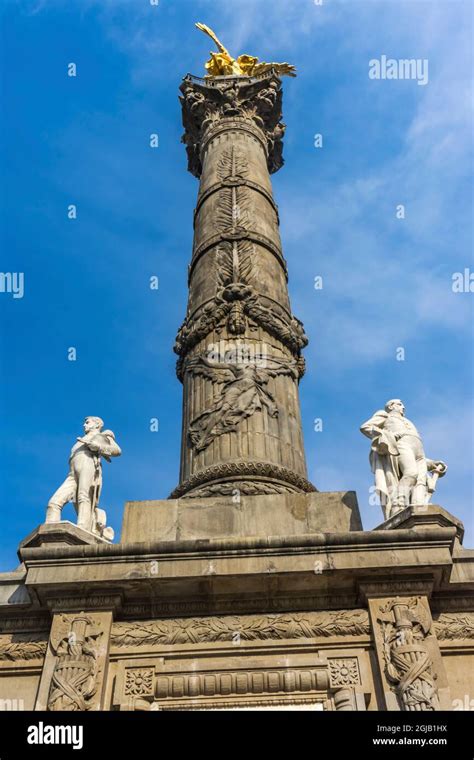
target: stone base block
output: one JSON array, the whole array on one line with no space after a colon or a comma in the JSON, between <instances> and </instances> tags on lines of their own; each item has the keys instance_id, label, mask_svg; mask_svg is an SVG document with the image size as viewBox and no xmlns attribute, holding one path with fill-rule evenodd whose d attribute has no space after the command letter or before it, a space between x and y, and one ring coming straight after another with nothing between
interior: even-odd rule
<instances>
[{"instance_id":1,"label":"stone base block","mask_svg":"<svg viewBox=\"0 0 474 760\"><path fill-rule=\"evenodd\" d=\"M362 526L355 492L313 492L313 493L241 496L239 501L234 503L231 497L218 497L127 502L125 506L121 543L236 537L246 537L293 536L314 533L360 531Z\"/></svg>"},{"instance_id":2,"label":"stone base block","mask_svg":"<svg viewBox=\"0 0 474 760\"><path fill-rule=\"evenodd\" d=\"M21 561L21 552L23 548L40 547L45 545L56 546L85 545L102 544L109 544L110 542L68 521L61 521L54 523L49 523L41 524L24 539L20 543L18 549L18 555Z\"/></svg>"},{"instance_id":3,"label":"stone base block","mask_svg":"<svg viewBox=\"0 0 474 760\"><path fill-rule=\"evenodd\" d=\"M461 521L439 505L429 504L424 504L420 505L411 505L396 514L375 528L375 530L408 529L423 529L429 527L456 527L458 539L462 543L464 532L464 527Z\"/></svg>"}]
</instances>

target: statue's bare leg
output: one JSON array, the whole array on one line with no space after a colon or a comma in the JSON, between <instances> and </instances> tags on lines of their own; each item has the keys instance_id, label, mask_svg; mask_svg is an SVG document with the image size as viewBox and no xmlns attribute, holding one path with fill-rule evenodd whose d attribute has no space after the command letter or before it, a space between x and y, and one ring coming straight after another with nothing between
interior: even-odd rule
<instances>
[{"instance_id":1,"label":"statue's bare leg","mask_svg":"<svg viewBox=\"0 0 474 760\"><path fill-rule=\"evenodd\" d=\"M46 523L53 523L61 520L62 510L66 503L75 500L77 484L73 473L71 471L64 481L49 500L46 515Z\"/></svg>"}]
</instances>

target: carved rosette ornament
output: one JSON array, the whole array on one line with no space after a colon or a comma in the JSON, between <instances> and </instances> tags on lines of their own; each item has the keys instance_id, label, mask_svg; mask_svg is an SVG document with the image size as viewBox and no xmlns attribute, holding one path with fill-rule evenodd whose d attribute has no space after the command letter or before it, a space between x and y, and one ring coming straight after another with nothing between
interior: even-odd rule
<instances>
[{"instance_id":1,"label":"carved rosette ornament","mask_svg":"<svg viewBox=\"0 0 474 760\"><path fill-rule=\"evenodd\" d=\"M174 351L178 354L177 373L183 384L183 429L180 482L171 497L199 497L209 495L227 495L235 490L247 494L310 492L315 487L307 481L297 385L305 370L301 352L308 342L301 322L292 315L287 290L287 271L279 233L279 219L269 175L282 167L282 90L278 70L266 64L255 76L212 76L202 79L187 75L180 88L189 171L201 181L194 216L194 242L188 277L189 295L187 315L177 335Z\"/></svg>"},{"instance_id":2,"label":"carved rosette ornament","mask_svg":"<svg viewBox=\"0 0 474 760\"><path fill-rule=\"evenodd\" d=\"M431 616L419 598L395 598L380 607L378 618L382 631L386 676L396 693L401 709L405 711L431 711L439 709L436 681L437 676L433 671L433 662L425 640L431 629Z\"/></svg>"}]
</instances>

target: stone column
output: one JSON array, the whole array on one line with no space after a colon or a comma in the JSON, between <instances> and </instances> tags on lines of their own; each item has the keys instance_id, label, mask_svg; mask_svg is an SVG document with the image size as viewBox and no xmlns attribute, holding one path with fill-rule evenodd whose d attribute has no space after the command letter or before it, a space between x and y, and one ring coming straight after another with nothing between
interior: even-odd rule
<instances>
[{"instance_id":1,"label":"stone column","mask_svg":"<svg viewBox=\"0 0 474 760\"><path fill-rule=\"evenodd\" d=\"M189 292L187 316L177 335L175 350L179 357L177 371L183 385L183 419L180 482L171 497L233 494L234 489L244 494L292 493L316 490L307 480L297 384L305 369L301 351L307 342L301 322L292 316L287 289L287 269L280 242L278 210L274 200L269 174L282 167L281 80L271 71L257 77L220 77L201 79L187 75L180 89L189 171L201 181L194 216L194 243L188 278Z\"/></svg>"}]
</instances>

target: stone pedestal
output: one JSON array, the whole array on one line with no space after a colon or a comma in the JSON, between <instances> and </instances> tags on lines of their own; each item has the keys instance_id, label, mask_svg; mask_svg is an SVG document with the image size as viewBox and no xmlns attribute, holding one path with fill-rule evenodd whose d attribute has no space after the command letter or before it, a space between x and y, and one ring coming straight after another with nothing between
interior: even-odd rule
<instances>
[{"instance_id":1,"label":"stone pedestal","mask_svg":"<svg viewBox=\"0 0 474 760\"><path fill-rule=\"evenodd\" d=\"M286 537L325 532L343 532L363 530L355 492L333 492L323 493L247 496L231 499L223 497L131 502L126 502L121 541L127 543L146 541L163 541L222 538L287 536Z\"/></svg>"},{"instance_id":2,"label":"stone pedestal","mask_svg":"<svg viewBox=\"0 0 474 760\"><path fill-rule=\"evenodd\" d=\"M126 508L121 543L88 542L67 544L27 542L20 550L23 568L0 579L0 642L0 699L19 700L27 708L55 710L128 710L229 709L413 710L458 709L469 692L474 652L474 565L472 553L461 548L457 524L393 526L365 532L360 525L355 495L349 492L244 497L238 506L223 498L129 503Z\"/></svg>"},{"instance_id":3,"label":"stone pedestal","mask_svg":"<svg viewBox=\"0 0 474 760\"><path fill-rule=\"evenodd\" d=\"M461 521L446 510L438 505L430 504L424 504L420 505L411 505L399 512L395 515L378 526L375 530L390 530L400 528L412 529L417 530L429 527L446 527L450 526L455 527L458 538L461 544L464 536L464 527Z\"/></svg>"},{"instance_id":4,"label":"stone pedestal","mask_svg":"<svg viewBox=\"0 0 474 760\"><path fill-rule=\"evenodd\" d=\"M54 523L45 523L40 525L19 543L18 554L21 560L21 552L23 548L39 547L48 545L51 546L62 546L85 545L108 544L109 541L68 521L61 521Z\"/></svg>"}]
</instances>

